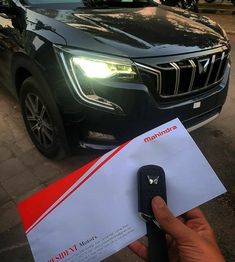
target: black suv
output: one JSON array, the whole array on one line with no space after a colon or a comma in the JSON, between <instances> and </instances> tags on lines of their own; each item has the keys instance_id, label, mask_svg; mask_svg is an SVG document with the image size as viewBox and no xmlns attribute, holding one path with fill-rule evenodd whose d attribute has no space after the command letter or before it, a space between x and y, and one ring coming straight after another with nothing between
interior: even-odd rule
<instances>
[{"instance_id":1,"label":"black suv","mask_svg":"<svg viewBox=\"0 0 235 262\"><path fill-rule=\"evenodd\" d=\"M23 117L30 137L41 153L50 158L63 158L72 146L78 146L101 149L111 148L169 120L178 117L189 130L195 129L215 118L220 112L227 96L230 67L229 56L230 48L228 39L224 31L219 25L208 19L179 9L159 5L151 0L29 0L5 0L0 3L0 84L9 88L20 101Z\"/></svg>"}]
</instances>

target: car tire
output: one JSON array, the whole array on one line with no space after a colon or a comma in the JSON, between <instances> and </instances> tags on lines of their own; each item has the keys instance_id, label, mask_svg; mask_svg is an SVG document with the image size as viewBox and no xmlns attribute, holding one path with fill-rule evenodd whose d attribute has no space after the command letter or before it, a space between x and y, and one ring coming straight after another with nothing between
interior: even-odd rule
<instances>
[{"instance_id":1,"label":"car tire","mask_svg":"<svg viewBox=\"0 0 235 262\"><path fill-rule=\"evenodd\" d=\"M54 100L50 92L45 83L43 83L33 77L28 77L23 83L20 90L20 101L23 118L29 135L32 141L38 150L46 157L51 159L60 160L66 157L69 151L67 141L63 124L60 113Z\"/></svg>"}]
</instances>

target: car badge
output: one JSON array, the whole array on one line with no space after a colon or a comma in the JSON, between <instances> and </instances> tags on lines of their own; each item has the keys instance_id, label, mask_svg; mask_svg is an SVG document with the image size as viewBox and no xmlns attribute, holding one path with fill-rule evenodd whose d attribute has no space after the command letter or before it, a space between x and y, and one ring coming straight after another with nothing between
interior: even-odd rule
<instances>
[{"instance_id":1,"label":"car badge","mask_svg":"<svg viewBox=\"0 0 235 262\"><path fill-rule=\"evenodd\" d=\"M149 184L151 185L155 184L153 185L157 185L159 180L159 176L155 178L151 178L150 176L147 176Z\"/></svg>"},{"instance_id":2,"label":"car badge","mask_svg":"<svg viewBox=\"0 0 235 262\"><path fill-rule=\"evenodd\" d=\"M210 62L210 58L206 58L208 59L198 60L198 62L199 74L203 74L206 73L209 67Z\"/></svg>"}]
</instances>

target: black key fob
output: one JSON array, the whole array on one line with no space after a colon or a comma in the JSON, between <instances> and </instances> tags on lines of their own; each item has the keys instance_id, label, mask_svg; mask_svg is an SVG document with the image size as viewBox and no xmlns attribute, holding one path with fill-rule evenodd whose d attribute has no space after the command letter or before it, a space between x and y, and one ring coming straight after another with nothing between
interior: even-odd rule
<instances>
[{"instance_id":1,"label":"black key fob","mask_svg":"<svg viewBox=\"0 0 235 262\"><path fill-rule=\"evenodd\" d=\"M154 196L160 196L167 202L166 190L165 175L164 171L160 166L152 165L146 165L148 166L144 166L139 169L137 174L138 178L138 210L141 217L145 220L150 221L148 220L153 220L154 218L153 212L151 206L151 202Z\"/></svg>"},{"instance_id":2,"label":"black key fob","mask_svg":"<svg viewBox=\"0 0 235 262\"><path fill-rule=\"evenodd\" d=\"M152 262L158 261L159 262L168 262L168 251L166 238L165 233L157 226L158 224L155 220L151 205L152 198L156 196L160 196L167 202L166 190L165 175L164 171L161 167L153 165L148 165L140 168L137 173L138 177L138 206L139 216L146 221L146 225L148 241L149 248L148 249L148 253L149 261Z\"/></svg>"}]
</instances>

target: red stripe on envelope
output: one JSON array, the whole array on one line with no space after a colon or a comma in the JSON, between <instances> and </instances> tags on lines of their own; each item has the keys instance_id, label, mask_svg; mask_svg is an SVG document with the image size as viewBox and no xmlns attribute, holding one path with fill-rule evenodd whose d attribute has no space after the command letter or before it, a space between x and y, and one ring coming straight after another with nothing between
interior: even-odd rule
<instances>
[{"instance_id":1,"label":"red stripe on envelope","mask_svg":"<svg viewBox=\"0 0 235 262\"><path fill-rule=\"evenodd\" d=\"M84 183L102 167L106 163L130 142L126 142L114 150L111 154L100 163L72 190L66 195L52 208L47 212L46 211L67 191L76 181L98 161L98 159L91 162L79 169L62 179L51 185L45 189L37 193L28 199L19 203L18 205L18 209L22 219L24 228L27 234L28 233L59 205L65 200Z\"/></svg>"},{"instance_id":2,"label":"red stripe on envelope","mask_svg":"<svg viewBox=\"0 0 235 262\"><path fill-rule=\"evenodd\" d=\"M35 194L29 198L23 201L18 204L18 209L22 219L22 223L26 232L46 211L50 207L81 177L87 171L97 162L99 158L95 160L90 162L81 168L73 172L65 177L61 179L39 192Z\"/></svg>"}]
</instances>

